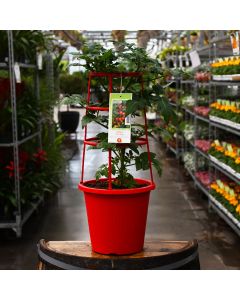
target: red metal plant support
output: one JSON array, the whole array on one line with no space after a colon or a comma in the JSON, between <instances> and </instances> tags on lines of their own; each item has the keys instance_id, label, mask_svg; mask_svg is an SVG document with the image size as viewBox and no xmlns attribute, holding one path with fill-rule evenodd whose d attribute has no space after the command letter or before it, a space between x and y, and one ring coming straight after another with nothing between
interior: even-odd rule
<instances>
[{"instance_id":1,"label":"red metal plant support","mask_svg":"<svg viewBox=\"0 0 240 300\"><path fill-rule=\"evenodd\" d=\"M110 109L107 107L99 107L90 105L91 91L91 80L96 77L104 77L108 78L108 90L110 94L112 92L113 84L113 78L117 78L134 77L139 78L139 83L140 81L142 92L144 87L143 84L143 74L140 72L134 72L114 73L94 72L90 72L88 82L88 92L87 99L86 112L90 110L91 111L107 111ZM144 116L145 136L144 138L140 138L136 141L138 145L146 145L147 147L150 174L152 185L154 185L153 179L152 166L151 157L148 138L147 125L146 111L144 109ZM96 137L92 137L88 138L87 135L87 124L84 129L84 142L83 146L82 165L82 170L80 183L84 183L84 172L85 154L87 145L93 146L97 146L98 141ZM112 189L112 180L113 182L112 173L112 152L109 148L108 155L108 189Z\"/></svg>"}]
</instances>

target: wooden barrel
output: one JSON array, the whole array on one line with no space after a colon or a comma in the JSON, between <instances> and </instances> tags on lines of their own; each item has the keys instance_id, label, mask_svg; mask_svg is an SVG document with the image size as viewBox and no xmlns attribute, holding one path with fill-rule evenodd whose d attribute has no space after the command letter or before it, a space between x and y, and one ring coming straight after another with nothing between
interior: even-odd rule
<instances>
[{"instance_id":1,"label":"wooden barrel","mask_svg":"<svg viewBox=\"0 0 240 300\"><path fill-rule=\"evenodd\" d=\"M147 241L145 242L143 251L135 254L119 256L115 255L104 255L96 253L92 251L90 242L82 241L50 241L40 240L38 247L39 264L38 269L45 270L51 270L55 269L70 270L133 270L154 269L159 270L199 270L200 266L198 252L198 245L196 240L192 241Z\"/></svg>"}]
</instances>

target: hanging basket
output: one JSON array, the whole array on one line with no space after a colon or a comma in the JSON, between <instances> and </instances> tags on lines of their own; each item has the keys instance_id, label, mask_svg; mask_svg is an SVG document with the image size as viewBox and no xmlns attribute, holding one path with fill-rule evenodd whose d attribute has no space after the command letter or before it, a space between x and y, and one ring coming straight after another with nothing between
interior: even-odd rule
<instances>
[{"instance_id":1,"label":"hanging basket","mask_svg":"<svg viewBox=\"0 0 240 300\"><path fill-rule=\"evenodd\" d=\"M143 186L139 188L123 189L103 189L88 187L87 184L91 183L96 183L96 180L90 180L79 184L78 189L84 192L85 201L87 212L88 222L92 247L93 251L103 254L111 254L122 255L131 254L139 252L143 249L146 224L150 192L156 187L151 181L142 179L135 179L135 181ZM106 181L106 179L102 179L102 181Z\"/></svg>"}]
</instances>

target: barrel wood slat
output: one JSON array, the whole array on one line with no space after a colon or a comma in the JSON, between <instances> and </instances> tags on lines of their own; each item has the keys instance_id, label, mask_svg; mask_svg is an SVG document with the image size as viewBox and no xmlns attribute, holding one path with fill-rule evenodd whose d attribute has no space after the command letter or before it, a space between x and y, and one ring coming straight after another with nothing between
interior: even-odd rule
<instances>
[{"instance_id":1,"label":"barrel wood slat","mask_svg":"<svg viewBox=\"0 0 240 300\"><path fill-rule=\"evenodd\" d=\"M73 270L127 270L160 269L164 270L171 269L184 269L193 270L200 269L200 266L198 254L198 245L196 240L192 241L147 241L145 242L143 251L135 254L123 256L109 255L104 255L96 253L92 251L90 242L80 241L50 241L40 240L38 247L39 264L38 268L42 270L58 269Z\"/></svg>"}]
</instances>

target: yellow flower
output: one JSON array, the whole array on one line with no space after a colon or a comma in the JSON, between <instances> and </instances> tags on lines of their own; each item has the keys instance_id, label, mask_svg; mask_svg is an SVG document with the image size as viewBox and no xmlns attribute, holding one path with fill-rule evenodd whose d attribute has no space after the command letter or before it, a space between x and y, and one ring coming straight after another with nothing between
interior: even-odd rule
<instances>
[{"instance_id":1,"label":"yellow flower","mask_svg":"<svg viewBox=\"0 0 240 300\"><path fill-rule=\"evenodd\" d=\"M223 153L227 156L232 157L230 158L235 158L237 155L238 154L234 151L235 152L231 151L232 152L228 151L226 151Z\"/></svg>"},{"instance_id":2,"label":"yellow flower","mask_svg":"<svg viewBox=\"0 0 240 300\"><path fill-rule=\"evenodd\" d=\"M236 208L236 212L240 214L240 204L238 204L238 206Z\"/></svg>"},{"instance_id":3,"label":"yellow flower","mask_svg":"<svg viewBox=\"0 0 240 300\"><path fill-rule=\"evenodd\" d=\"M240 157L236 158L235 162L236 164L240 164Z\"/></svg>"}]
</instances>

